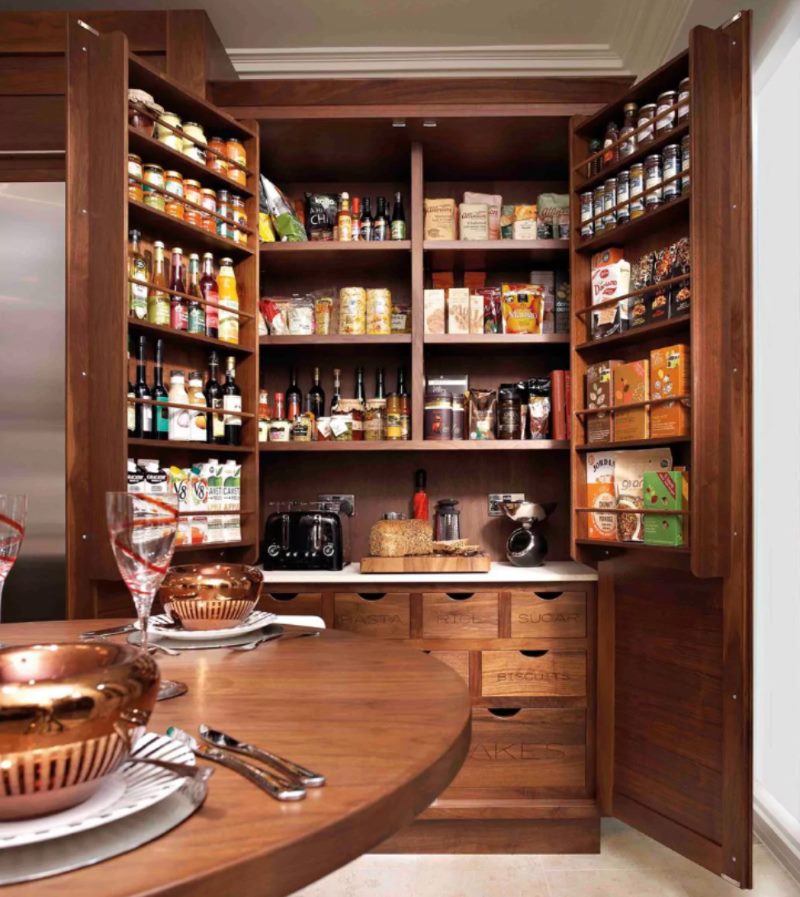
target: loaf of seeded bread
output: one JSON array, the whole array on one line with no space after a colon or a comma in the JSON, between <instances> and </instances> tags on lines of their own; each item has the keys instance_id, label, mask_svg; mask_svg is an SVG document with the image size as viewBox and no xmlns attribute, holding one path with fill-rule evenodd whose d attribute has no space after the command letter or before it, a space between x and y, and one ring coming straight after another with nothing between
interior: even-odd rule
<instances>
[{"instance_id":1,"label":"loaf of seeded bread","mask_svg":"<svg viewBox=\"0 0 800 897\"><path fill-rule=\"evenodd\" d=\"M398 557L428 555L432 554L432 528L429 522L422 520L381 520L372 526L369 539L369 545L370 555L376 557Z\"/></svg>"}]
</instances>

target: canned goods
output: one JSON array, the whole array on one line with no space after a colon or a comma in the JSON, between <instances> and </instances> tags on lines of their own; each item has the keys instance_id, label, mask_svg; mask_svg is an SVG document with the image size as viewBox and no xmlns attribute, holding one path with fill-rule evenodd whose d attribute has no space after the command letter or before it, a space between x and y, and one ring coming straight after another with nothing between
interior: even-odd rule
<instances>
[{"instance_id":1,"label":"canned goods","mask_svg":"<svg viewBox=\"0 0 800 897\"><path fill-rule=\"evenodd\" d=\"M247 244L247 234L245 230L248 224L248 220L245 208L244 199L234 194L231 198L232 215L231 216L238 226L234 228L233 239L238 243Z\"/></svg>"},{"instance_id":2,"label":"canned goods","mask_svg":"<svg viewBox=\"0 0 800 897\"><path fill-rule=\"evenodd\" d=\"M580 206L581 236L586 237L591 237L594 233L594 229L592 221L593 213L593 195L592 190L581 194L580 199Z\"/></svg>"},{"instance_id":3,"label":"canned goods","mask_svg":"<svg viewBox=\"0 0 800 897\"><path fill-rule=\"evenodd\" d=\"M681 139L681 172L690 170L690 135L688 134ZM685 193L689 190L690 179L690 175L686 175L681 178L681 192Z\"/></svg>"},{"instance_id":4,"label":"canned goods","mask_svg":"<svg viewBox=\"0 0 800 897\"><path fill-rule=\"evenodd\" d=\"M669 201L680 195L681 191L679 175L680 171L680 148L678 144L671 144L664 147L663 159L664 200Z\"/></svg>"},{"instance_id":5,"label":"canned goods","mask_svg":"<svg viewBox=\"0 0 800 897\"><path fill-rule=\"evenodd\" d=\"M228 175L228 164L226 156L226 145L224 140L219 135L211 138L208 144L207 160L206 164L209 169L223 175Z\"/></svg>"},{"instance_id":6,"label":"canned goods","mask_svg":"<svg viewBox=\"0 0 800 897\"><path fill-rule=\"evenodd\" d=\"M593 213L595 234L604 231L604 221L603 217L605 192L603 186L597 186L593 193Z\"/></svg>"},{"instance_id":7,"label":"canned goods","mask_svg":"<svg viewBox=\"0 0 800 897\"><path fill-rule=\"evenodd\" d=\"M629 198L630 196L629 210L630 218L633 219L640 217L644 214L645 209L643 197L644 185L644 167L643 163L637 163L631 166L629 182Z\"/></svg>"},{"instance_id":8,"label":"canned goods","mask_svg":"<svg viewBox=\"0 0 800 897\"><path fill-rule=\"evenodd\" d=\"M648 210L663 204L663 189L661 185L663 180L662 161L661 156L657 154L649 155L645 160L645 205Z\"/></svg>"},{"instance_id":9,"label":"canned goods","mask_svg":"<svg viewBox=\"0 0 800 897\"><path fill-rule=\"evenodd\" d=\"M603 202L604 214L604 229L607 230L615 228L617 223L617 218L615 209L616 203L616 196L617 178L610 178L605 181L604 186L604 198Z\"/></svg>"},{"instance_id":10,"label":"canned goods","mask_svg":"<svg viewBox=\"0 0 800 897\"><path fill-rule=\"evenodd\" d=\"M202 198L201 193L201 189L199 181L187 178L184 182L184 197L187 201L199 206ZM186 222L195 226L201 226L202 222L202 216L199 210L187 205L185 212L185 218Z\"/></svg>"},{"instance_id":11,"label":"canned goods","mask_svg":"<svg viewBox=\"0 0 800 897\"><path fill-rule=\"evenodd\" d=\"M687 77L682 79L679 85L678 94L677 122L681 122L688 118L690 109L690 79Z\"/></svg>"},{"instance_id":12,"label":"canned goods","mask_svg":"<svg viewBox=\"0 0 800 897\"><path fill-rule=\"evenodd\" d=\"M618 225L628 221L630 217L630 212L628 203L630 190L630 174L627 170L618 174L616 180L616 203L618 207L616 214Z\"/></svg>"},{"instance_id":13,"label":"canned goods","mask_svg":"<svg viewBox=\"0 0 800 897\"><path fill-rule=\"evenodd\" d=\"M177 114L170 112L163 112L159 116L156 122L155 129L155 136L158 141L174 150L181 152L183 148L183 141L179 133L175 133L174 129L180 130L181 126L181 121Z\"/></svg>"},{"instance_id":14,"label":"canned goods","mask_svg":"<svg viewBox=\"0 0 800 897\"><path fill-rule=\"evenodd\" d=\"M202 126L194 122L185 122L182 129L184 136L182 142L182 152L199 163L205 165L207 158L206 147L207 141Z\"/></svg>"},{"instance_id":15,"label":"canned goods","mask_svg":"<svg viewBox=\"0 0 800 897\"><path fill-rule=\"evenodd\" d=\"M639 115L637 121L637 129L644 128L636 135L637 147L649 143L654 139L654 131L652 123L656 113L656 104L651 104L642 105L639 111Z\"/></svg>"},{"instance_id":16,"label":"canned goods","mask_svg":"<svg viewBox=\"0 0 800 897\"><path fill-rule=\"evenodd\" d=\"M204 187L201 191L201 205L207 212L212 214L201 214L201 226L206 230L212 233L216 233L217 220L214 216L217 211L217 201L216 192L212 189Z\"/></svg>"},{"instance_id":17,"label":"canned goods","mask_svg":"<svg viewBox=\"0 0 800 897\"><path fill-rule=\"evenodd\" d=\"M246 184L246 174L242 167L246 166L246 152L243 145L239 139L235 138L231 138L226 143L226 157L229 163L233 163L228 166L228 175L229 179L243 186Z\"/></svg>"},{"instance_id":18,"label":"canned goods","mask_svg":"<svg viewBox=\"0 0 800 897\"><path fill-rule=\"evenodd\" d=\"M657 103L655 128L656 132L673 128L675 125L677 114L677 110L673 108L670 112L665 112L677 103L677 93L673 90L669 90L661 93L658 97Z\"/></svg>"}]
</instances>

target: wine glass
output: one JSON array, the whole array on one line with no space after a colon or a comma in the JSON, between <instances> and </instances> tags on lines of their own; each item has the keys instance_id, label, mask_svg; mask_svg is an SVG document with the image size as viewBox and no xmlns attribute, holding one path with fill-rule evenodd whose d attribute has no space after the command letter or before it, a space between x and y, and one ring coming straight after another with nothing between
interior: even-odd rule
<instances>
[{"instance_id":1,"label":"wine glass","mask_svg":"<svg viewBox=\"0 0 800 897\"><path fill-rule=\"evenodd\" d=\"M175 494L156 496L124 492L106 492L106 518L112 550L122 578L130 592L137 612L142 650L147 651L149 639L148 626L153 600L169 568L173 553L178 524L178 500ZM177 696L187 690L184 684L162 679L158 699Z\"/></svg>"},{"instance_id":2,"label":"wine glass","mask_svg":"<svg viewBox=\"0 0 800 897\"><path fill-rule=\"evenodd\" d=\"M4 583L16 560L24 537L27 508L27 496L21 495L10 495L0 494L0 613L2 605L2 596Z\"/></svg>"}]
</instances>

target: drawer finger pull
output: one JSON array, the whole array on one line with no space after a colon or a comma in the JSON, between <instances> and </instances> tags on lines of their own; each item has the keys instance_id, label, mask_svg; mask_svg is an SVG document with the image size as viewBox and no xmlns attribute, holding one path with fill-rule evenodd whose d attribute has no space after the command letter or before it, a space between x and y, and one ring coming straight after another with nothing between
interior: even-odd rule
<instances>
[{"instance_id":1,"label":"drawer finger pull","mask_svg":"<svg viewBox=\"0 0 800 897\"><path fill-rule=\"evenodd\" d=\"M361 598L368 601L375 601L384 598L386 593L380 593L360 592L356 594Z\"/></svg>"},{"instance_id":2,"label":"drawer finger pull","mask_svg":"<svg viewBox=\"0 0 800 897\"><path fill-rule=\"evenodd\" d=\"M292 600L297 597L297 593L270 592L268 595L275 600L280 601L288 601Z\"/></svg>"},{"instance_id":3,"label":"drawer finger pull","mask_svg":"<svg viewBox=\"0 0 800 897\"><path fill-rule=\"evenodd\" d=\"M548 650L521 650L519 653L527 657L531 657L538 658L545 656L548 652Z\"/></svg>"},{"instance_id":4,"label":"drawer finger pull","mask_svg":"<svg viewBox=\"0 0 800 897\"><path fill-rule=\"evenodd\" d=\"M466 600L474 596L475 593L451 592L453 593L447 592L447 597L453 600L461 601L462 600Z\"/></svg>"},{"instance_id":5,"label":"drawer finger pull","mask_svg":"<svg viewBox=\"0 0 800 897\"><path fill-rule=\"evenodd\" d=\"M559 591L547 592L537 592L533 593L539 598L543 600L552 600L556 599L564 593Z\"/></svg>"},{"instance_id":6,"label":"drawer finger pull","mask_svg":"<svg viewBox=\"0 0 800 897\"><path fill-rule=\"evenodd\" d=\"M488 708L490 714L498 718L510 718L516 716L521 710L521 708Z\"/></svg>"},{"instance_id":7,"label":"drawer finger pull","mask_svg":"<svg viewBox=\"0 0 800 897\"><path fill-rule=\"evenodd\" d=\"M423 653L430 655L431 653L431 649L423 649Z\"/></svg>"}]
</instances>

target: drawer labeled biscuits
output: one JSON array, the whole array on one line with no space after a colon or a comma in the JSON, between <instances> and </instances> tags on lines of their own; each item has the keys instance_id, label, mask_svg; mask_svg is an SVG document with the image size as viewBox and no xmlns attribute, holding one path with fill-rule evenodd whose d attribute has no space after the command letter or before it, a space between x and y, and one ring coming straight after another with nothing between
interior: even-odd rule
<instances>
[{"instance_id":1,"label":"drawer labeled biscuits","mask_svg":"<svg viewBox=\"0 0 800 897\"><path fill-rule=\"evenodd\" d=\"M259 610L282 615L315 615L320 616L322 612L322 597L320 593L271 592L263 589L257 606Z\"/></svg>"},{"instance_id":2,"label":"drawer labeled biscuits","mask_svg":"<svg viewBox=\"0 0 800 897\"><path fill-rule=\"evenodd\" d=\"M337 593L334 598L334 628L382 638L408 638L410 614L408 593L381 593Z\"/></svg>"},{"instance_id":3,"label":"drawer labeled biscuits","mask_svg":"<svg viewBox=\"0 0 800 897\"><path fill-rule=\"evenodd\" d=\"M444 663L449 666L458 673L468 685L469 679L469 652L465 651L430 651L426 652L432 657Z\"/></svg>"},{"instance_id":4,"label":"drawer labeled biscuits","mask_svg":"<svg viewBox=\"0 0 800 897\"><path fill-rule=\"evenodd\" d=\"M531 651L482 651L482 696L582 697L586 695L586 654L582 651L541 650Z\"/></svg>"},{"instance_id":5,"label":"drawer labeled biscuits","mask_svg":"<svg viewBox=\"0 0 800 897\"><path fill-rule=\"evenodd\" d=\"M586 728L585 711L580 709L474 708L472 714L472 735L468 757L450 788L475 788L544 789L563 788L580 789L585 786L586 770Z\"/></svg>"},{"instance_id":6,"label":"drawer labeled biscuits","mask_svg":"<svg viewBox=\"0 0 800 897\"><path fill-rule=\"evenodd\" d=\"M524 637L537 638L583 638L586 634L586 593L579 591L563 591L528 590L511 592L511 637L516 638Z\"/></svg>"},{"instance_id":7,"label":"drawer labeled biscuits","mask_svg":"<svg viewBox=\"0 0 800 897\"><path fill-rule=\"evenodd\" d=\"M498 634L498 597L496 592L429 592L423 594L423 638L495 638Z\"/></svg>"}]
</instances>

